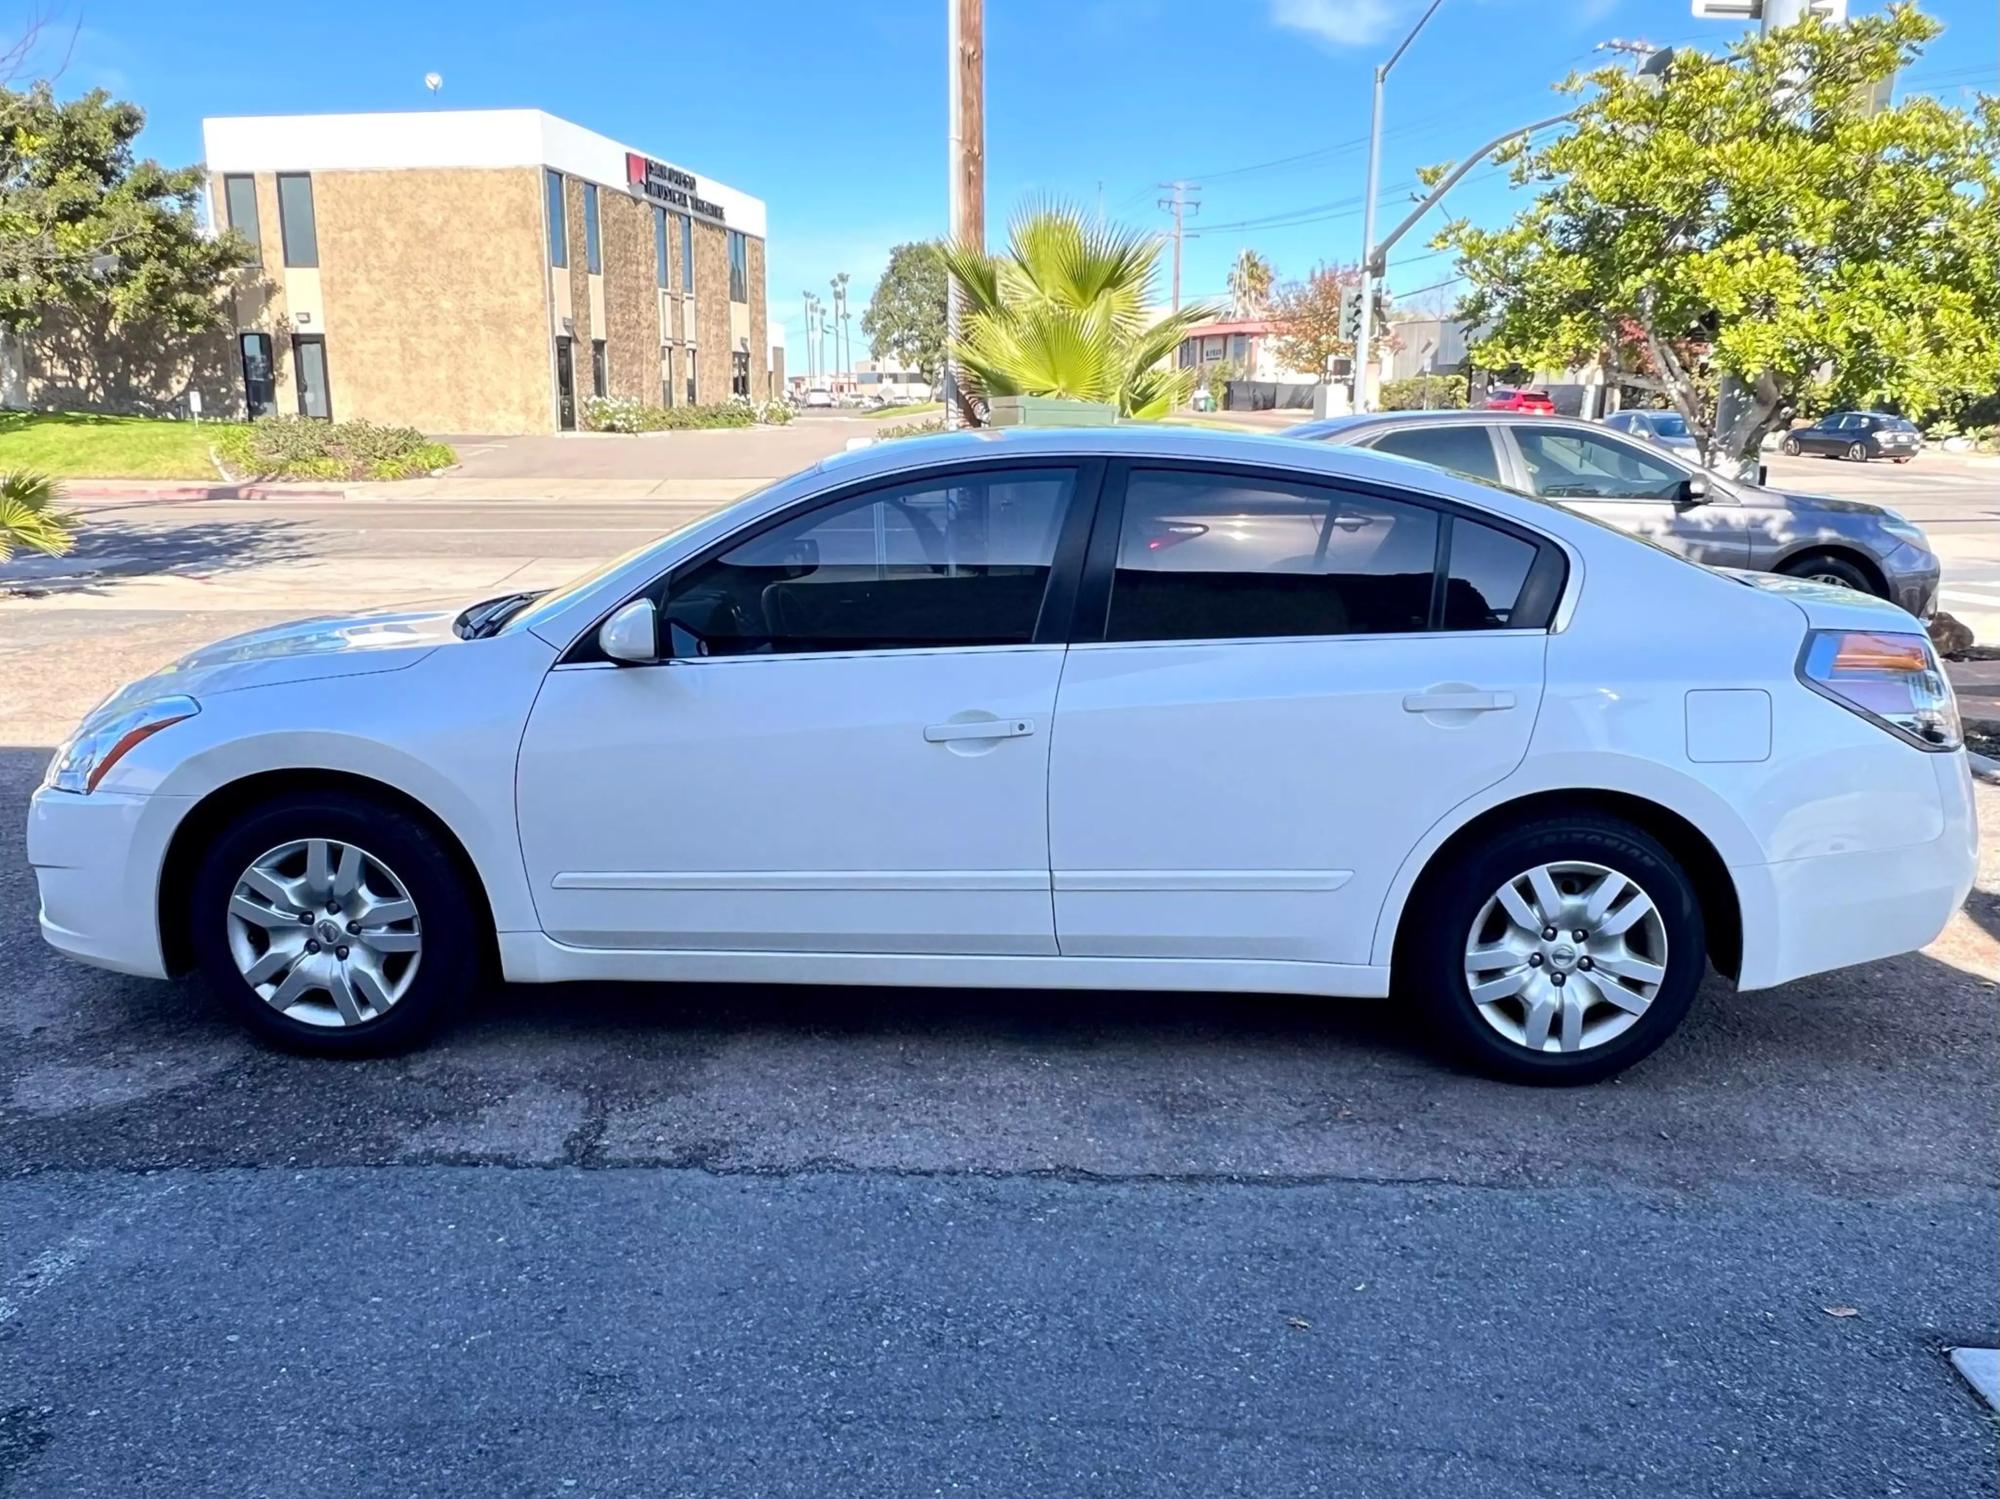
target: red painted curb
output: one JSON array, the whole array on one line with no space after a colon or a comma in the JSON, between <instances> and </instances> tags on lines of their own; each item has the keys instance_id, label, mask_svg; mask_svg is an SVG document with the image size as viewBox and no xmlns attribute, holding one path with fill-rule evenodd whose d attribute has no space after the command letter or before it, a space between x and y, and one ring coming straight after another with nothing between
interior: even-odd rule
<instances>
[{"instance_id":1,"label":"red painted curb","mask_svg":"<svg viewBox=\"0 0 2000 1499\"><path fill-rule=\"evenodd\" d=\"M182 485L148 485L141 481L133 481L130 487L115 488L68 483L64 484L64 497L71 501L113 500L152 501L166 502L239 499L268 501L299 500L323 501L348 498L346 489L258 485L254 483L204 486Z\"/></svg>"}]
</instances>

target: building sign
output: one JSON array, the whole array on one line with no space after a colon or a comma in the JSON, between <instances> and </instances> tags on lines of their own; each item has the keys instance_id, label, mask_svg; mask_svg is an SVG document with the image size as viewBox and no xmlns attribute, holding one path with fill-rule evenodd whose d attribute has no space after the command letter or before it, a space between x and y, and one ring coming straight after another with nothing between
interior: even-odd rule
<instances>
[{"instance_id":1,"label":"building sign","mask_svg":"<svg viewBox=\"0 0 2000 1499\"><path fill-rule=\"evenodd\" d=\"M629 189L633 192L675 209L718 223L726 222L723 206L699 196L698 181L692 174L629 151L626 157Z\"/></svg>"}]
</instances>

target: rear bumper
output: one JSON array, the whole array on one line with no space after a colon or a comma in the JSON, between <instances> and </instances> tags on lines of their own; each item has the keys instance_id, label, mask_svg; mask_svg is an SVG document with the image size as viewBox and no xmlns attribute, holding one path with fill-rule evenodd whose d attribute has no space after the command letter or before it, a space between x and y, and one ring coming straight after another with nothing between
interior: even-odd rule
<instances>
[{"instance_id":1,"label":"rear bumper","mask_svg":"<svg viewBox=\"0 0 2000 1499\"><path fill-rule=\"evenodd\" d=\"M1969 760L1963 752L1931 755L1945 812L1943 831L1933 840L1897 848L1839 852L1769 864L1732 867L1743 920L1742 966L1737 986L1744 990L1767 988L1802 977L1917 950L1932 942L1967 898L1978 867L1978 835Z\"/></svg>"},{"instance_id":2,"label":"rear bumper","mask_svg":"<svg viewBox=\"0 0 2000 1499\"><path fill-rule=\"evenodd\" d=\"M40 932L55 950L95 966L144 977L167 977L158 921L159 876L169 838L188 806L188 798L129 795L99 790L86 796L42 788L31 798L26 849L40 889Z\"/></svg>"}]
</instances>

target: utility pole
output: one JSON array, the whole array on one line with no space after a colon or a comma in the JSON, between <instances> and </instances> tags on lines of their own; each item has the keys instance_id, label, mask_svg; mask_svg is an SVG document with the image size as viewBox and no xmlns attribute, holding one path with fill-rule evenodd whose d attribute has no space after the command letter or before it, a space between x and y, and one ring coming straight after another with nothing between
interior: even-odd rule
<instances>
[{"instance_id":1,"label":"utility pole","mask_svg":"<svg viewBox=\"0 0 2000 1499\"><path fill-rule=\"evenodd\" d=\"M1183 220L1184 214L1199 212L1200 202L1188 197L1189 192L1199 192L1199 185L1177 180L1160 186L1171 190L1173 197L1158 199L1158 206L1173 214L1173 231L1172 289L1171 304L1174 311L1179 311L1182 261L1182 247L1184 235Z\"/></svg>"},{"instance_id":2,"label":"utility pole","mask_svg":"<svg viewBox=\"0 0 2000 1499\"><path fill-rule=\"evenodd\" d=\"M948 154L950 231L953 242L963 248L984 252L984 93L983 0L944 0L948 14L949 141ZM945 425L950 428L961 426L964 408L949 347L959 336L963 310L961 292L955 278L948 278L947 349L945 368Z\"/></svg>"},{"instance_id":3,"label":"utility pole","mask_svg":"<svg viewBox=\"0 0 2000 1499\"><path fill-rule=\"evenodd\" d=\"M821 371L816 353L815 340L817 325L817 297L809 290L803 293L805 320L807 372L809 385L816 382Z\"/></svg>"},{"instance_id":4,"label":"utility pole","mask_svg":"<svg viewBox=\"0 0 2000 1499\"><path fill-rule=\"evenodd\" d=\"M1376 272L1371 262L1375 243L1375 213L1378 194L1385 83L1390 72L1443 1L1432 0L1420 18L1389 58L1374 69L1370 135L1363 217L1363 250L1360 285L1361 311L1359 334L1352 361L1351 407L1356 411L1366 410L1370 401L1366 374L1368 355L1373 339L1374 309Z\"/></svg>"},{"instance_id":5,"label":"utility pole","mask_svg":"<svg viewBox=\"0 0 2000 1499\"><path fill-rule=\"evenodd\" d=\"M838 344L843 372L851 377L853 372L850 317L847 289L850 278L849 272L842 271L833 278L835 320L838 326Z\"/></svg>"}]
</instances>

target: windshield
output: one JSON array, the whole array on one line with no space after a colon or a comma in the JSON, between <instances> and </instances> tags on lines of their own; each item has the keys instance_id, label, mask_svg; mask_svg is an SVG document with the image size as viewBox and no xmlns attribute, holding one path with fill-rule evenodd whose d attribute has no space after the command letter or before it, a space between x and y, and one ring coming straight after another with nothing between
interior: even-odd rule
<instances>
[{"instance_id":1,"label":"windshield","mask_svg":"<svg viewBox=\"0 0 2000 1499\"><path fill-rule=\"evenodd\" d=\"M1657 436L1679 438L1688 436L1688 428L1684 418L1677 414L1662 414L1651 418L1652 429Z\"/></svg>"}]
</instances>

